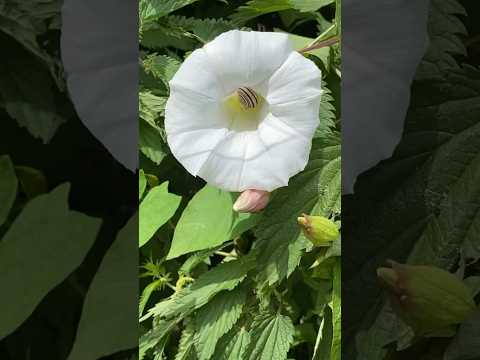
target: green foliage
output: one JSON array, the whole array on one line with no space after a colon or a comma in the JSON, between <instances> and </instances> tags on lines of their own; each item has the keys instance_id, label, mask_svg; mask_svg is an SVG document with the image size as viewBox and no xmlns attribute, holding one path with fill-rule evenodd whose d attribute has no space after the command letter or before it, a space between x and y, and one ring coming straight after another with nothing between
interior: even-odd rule
<instances>
[{"instance_id":1,"label":"green foliage","mask_svg":"<svg viewBox=\"0 0 480 360\"><path fill-rule=\"evenodd\" d=\"M174 214L180 204L181 197L168 193L168 181L158 186L152 187L140 204L139 209L140 218L139 219L139 245L140 247L146 244L160 227L166 223Z\"/></svg>"},{"instance_id":2,"label":"green foliage","mask_svg":"<svg viewBox=\"0 0 480 360\"><path fill-rule=\"evenodd\" d=\"M132 294L137 292L136 275L126 264L136 263L137 256L135 242L131 241L137 236L138 216L134 215L119 233L116 240L106 254L91 284L85 299L74 345L67 360L93 360L124 350L136 347L138 343L138 334L130 325L137 320L137 311L136 300L134 296L125 296L125 294Z\"/></svg>"},{"instance_id":3,"label":"green foliage","mask_svg":"<svg viewBox=\"0 0 480 360\"><path fill-rule=\"evenodd\" d=\"M140 340L140 359L227 360L310 358L314 353L316 332L323 334L322 345L328 351L322 360L330 359L330 351L337 359L340 338L339 279L333 265L339 263L340 241L333 248L314 249L303 235L296 219L304 213L319 214L336 220L340 213L340 56L338 44L321 48L314 48L317 43L338 34L339 17L334 14L339 5L331 0L250 1L237 6L230 2L187 1L165 2L142 0L141 4L139 121L141 161L139 196L143 204L151 193L145 174L155 174L161 182L168 181L170 191L183 197L175 216L170 217L169 226L151 227L156 233L142 249L141 261L144 269L140 283L140 320L144 330ZM274 192L267 208L259 214L239 214L232 209L238 194L222 191L191 177L175 160L169 152L164 129L164 110L169 94L169 82L188 54L222 33L241 25L255 29L262 24L269 30L287 32L295 49L300 50L313 46L303 54L314 62L322 72L323 92L319 114L320 124L316 132L306 169L290 180L289 185ZM163 223L159 201L157 210L148 210L147 218ZM303 30L301 35L293 31L301 26ZM319 258L314 268L309 267Z\"/></svg>"},{"instance_id":4,"label":"green foliage","mask_svg":"<svg viewBox=\"0 0 480 360\"><path fill-rule=\"evenodd\" d=\"M245 357L250 360L283 360L287 358L287 353L289 349L290 345L293 341L294 326L290 318L279 313L273 314L268 313L266 314L259 314L252 323L251 338L256 341L251 341Z\"/></svg>"},{"instance_id":5,"label":"green foliage","mask_svg":"<svg viewBox=\"0 0 480 360\"><path fill-rule=\"evenodd\" d=\"M411 94L412 98L402 140L392 158L382 163L359 179L354 198L349 200L361 216L353 222L344 223L358 239L369 239L360 246L349 240L351 254L355 253L355 259L345 258L343 272L349 276L344 282L347 309L353 309L345 319L344 337L349 358L372 360L411 354L418 358L462 358L458 343L469 344L469 332L458 331L454 338L446 337L441 343L436 354L430 353L424 346L429 343L428 339L415 337L413 331L394 314L390 306L380 294L379 286L372 286L374 271L385 259L392 258L414 264L427 264L455 272L462 278L465 272L477 275L480 256L478 236L480 183L479 101L480 89L480 70L461 64L465 50L461 37L466 32L460 16L466 13L458 1L432 1L429 24L430 46L418 70ZM470 328L471 317L460 328ZM349 299L355 299L354 305Z\"/></svg>"},{"instance_id":6,"label":"green foliage","mask_svg":"<svg viewBox=\"0 0 480 360\"><path fill-rule=\"evenodd\" d=\"M246 294L245 289L239 287L225 294L219 294L205 306L199 310L195 317L195 346L197 350L199 360L210 359L213 354L217 342L224 334L228 332L240 317L246 298Z\"/></svg>"},{"instance_id":7,"label":"green foliage","mask_svg":"<svg viewBox=\"0 0 480 360\"><path fill-rule=\"evenodd\" d=\"M0 243L0 285L6 296L1 296L0 305L4 309L0 326L0 339L4 338L24 322L44 297L50 291L67 277L72 271L80 265L94 241L100 226L100 221L77 212L69 210L67 206L68 202L69 185L65 184L58 187L49 194L39 196L28 203L7 231ZM43 209L49 209L48 213ZM55 267L50 266L55 263Z\"/></svg>"},{"instance_id":8,"label":"green foliage","mask_svg":"<svg viewBox=\"0 0 480 360\"><path fill-rule=\"evenodd\" d=\"M193 251L212 248L240 235L254 225L257 217L253 215L235 213L232 208L234 201L232 194L207 185L193 197L184 211L176 227L170 250L167 256L168 260ZM191 244L194 237L196 242Z\"/></svg>"},{"instance_id":9,"label":"green foliage","mask_svg":"<svg viewBox=\"0 0 480 360\"><path fill-rule=\"evenodd\" d=\"M66 121L64 114L57 104L65 88L59 56L59 52L52 52L51 49L58 40L58 33L61 2L57 0L37 0L27 3L20 1L1 2L0 7L0 39L4 55L0 62L0 76L1 80L0 95L0 104L19 125L26 128L32 135L39 138L45 143L50 141L60 125Z\"/></svg>"}]
</instances>

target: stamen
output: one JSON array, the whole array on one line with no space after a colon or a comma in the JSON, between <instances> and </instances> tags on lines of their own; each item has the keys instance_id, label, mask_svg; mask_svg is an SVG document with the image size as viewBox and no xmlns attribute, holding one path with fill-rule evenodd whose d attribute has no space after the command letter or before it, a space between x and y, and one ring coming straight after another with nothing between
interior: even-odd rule
<instances>
[{"instance_id":1,"label":"stamen","mask_svg":"<svg viewBox=\"0 0 480 360\"><path fill-rule=\"evenodd\" d=\"M247 87L241 87L237 89L237 93L239 98L239 100L244 109L253 109L258 105L259 101L258 97L254 90L251 89Z\"/></svg>"}]
</instances>

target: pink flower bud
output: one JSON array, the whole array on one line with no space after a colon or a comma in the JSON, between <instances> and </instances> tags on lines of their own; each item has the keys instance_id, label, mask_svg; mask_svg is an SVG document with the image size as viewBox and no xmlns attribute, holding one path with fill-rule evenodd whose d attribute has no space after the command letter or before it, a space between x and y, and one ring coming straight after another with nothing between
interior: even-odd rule
<instances>
[{"instance_id":1,"label":"pink flower bud","mask_svg":"<svg viewBox=\"0 0 480 360\"><path fill-rule=\"evenodd\" d=\"M239 212L249 213L253 213L258 212L264 209L267 205L269 201L270 197L270 193L266 191L251 189L244 191L237 199L233 206L233 210Z\"/></svg>"}]
</instances>

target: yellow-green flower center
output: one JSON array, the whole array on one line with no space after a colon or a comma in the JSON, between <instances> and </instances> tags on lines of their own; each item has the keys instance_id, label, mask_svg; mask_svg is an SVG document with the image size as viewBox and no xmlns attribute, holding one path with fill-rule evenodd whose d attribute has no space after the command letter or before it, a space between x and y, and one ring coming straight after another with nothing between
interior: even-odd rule
<instances>
[{"instance_id":1,"label":"yellow-green flower center","mask_svg":"<svg viewBox=\"0 0 480 360\"><path fill-rule=\"evenodd\" d=\"M252 130L256 129L268 110L268 104L262 96L249 87L238 87L232 94L225 98L224 105L230 124L230 128L237 131Z\"/></svg>"}]
</instances>

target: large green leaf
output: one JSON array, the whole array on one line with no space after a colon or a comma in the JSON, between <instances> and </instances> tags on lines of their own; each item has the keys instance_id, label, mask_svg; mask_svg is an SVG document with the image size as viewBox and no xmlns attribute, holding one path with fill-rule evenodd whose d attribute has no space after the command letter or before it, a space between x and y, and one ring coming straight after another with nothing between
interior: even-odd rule
<instances>
[{"instance_id":1,"label":"large green leaf","mask_svg":"<svg viewBox=\"0 0 480 360\"><path fill-rule=\"evenodd\" d=\"M340 212L340 195L341 191L340 176L340 138L336 135L327 135L326 137L315 139L313 143L309 162L305 170L290 180L289 187L278 190L256 228L258 238L259 258L263 260L258 263L259 277L264 286L269 286L289 276L298 265L303 252L309 245L309 241L303 236L297 223L297 217L304 213L314 213L325 216Z\"/></svg>"},{"instance_id":2,"label":"large green leaf","mask_svg":"<svg viewBox=\"0 0 480 360\"><path fill-rule=\"evenodd\" d=\"M259 315L255 318L250 331L251 339L246 358L250 360L283 360L287 359L287 353L293 341L294 327L290 318L279 313L275 314L271 314Z\"/></svg>"},{"instance_id":3,"label":"large green leaf","mask_svg":"<svg viewBox=\"0 0 480 360\"><path fill-rule=\"evenodd\" d=\"M243 356L250 342L250 335L244 326L237 329L235 327L222 337L217 345L215 352L211 360L241 360L245 358Z\"/></svg>"},{"instance_id":4,"label":"large green leaf","mask_svg":"<svg viewBox=\"0 0 480 360\"><path fill-rule=\"evenodd\" d=\"M189 203L183 213L176 227L170 250L166 259L171 259L190 252L214 247L221 244L235 236L240 234L239 228L243 231L254 225L256 219L255 215L239 215L232 210L234 199L233 195L228 192L207 185L195 195Z\"/></svg>"},{"instance_id":5,"label":"large green leaf","mask_svg":"<svg viewBox=\"0 0 480 360\"><path fill-rule=\"evenodd\" d=\"M4 223L7 218L11 208L15 200L17 193L18 183L14 168L9 156L3 155L5 156L0 156L0 204L2 204L0 207L0 226Z\"/></svg>"},{"instance_id":6,"label":"large green leaf","mask_svg":"<svg viewBox=\"0 0 480 360\"><path fill-rule=\"evenodd\" d=\"M179 205L180 205L181 197L168 192L168 181L151 189L147 194L141 203L139 209L140 216L139 223L139 245L140 247L146 244L160 227L166 223L175 213Z\"/></svg>"},{"instance_id":7,"label":"large green leaf","mask_svg":"<svg viewBox=\"0 0 480 360\"><path fill-rule=\"evenodd\" d=\"M67 360L94 360L124 350L136 347L138 343L138 332L136 326L131 326L138 321L138 298L137 257L138 216L134 215L119 233L115 241L107 252L90 286L85 299L74 345Z\"/></svg>"},{"instance_id":8,"label":"large green leaf","mask_svg":"<svg viewBox=\"0 0 480 360\"><path fill-rule=\"evenodd\" d=\"M206 360L210 359L214 352L217 343L220 338L229 331L239 318L241 314L246 298L246 294L245 289L239 287L229 292L219 294L205 306L200 309L196 315L195 320L196 324L195 347L196 347L199 360Z\"/></svg>"},{"instance_id":9,"label":"large green leaf","mask_svg":"<svg viewBox=\"0 0 480 360\"><path fill-rule=\"evenodd\" d=\"M152 316L157 316L163 318L170 318L181 315L183 318L194 310L200 308L206 304L218 293L225 290L233 290L246 276L247 272L253 269L255 265L255 258L252 253L237 260L223 263L210 270L201 276L189 287L176 293L168 299L160 302L154 307L150 309L148 313L142 320L144 320Z\"/></svg>"},{"instance_id":10,"label":"large green leaf","mask_svg":"<svg viewBox=\"0 0 480 360\"><path fill-rule=\"evenodd\" d=\"M49 292L58 285L80 265L95 240L101 221L68 209L68 201L69 185L65 184L58 187L49 194L39 196L27 204L21 213L16 219L0 243L0 287L4 296L0 296L0 307L2 311L2 320L0 324L0 340L13 331L28 318L35 308Z\"/></svg>"}]
</instances>

